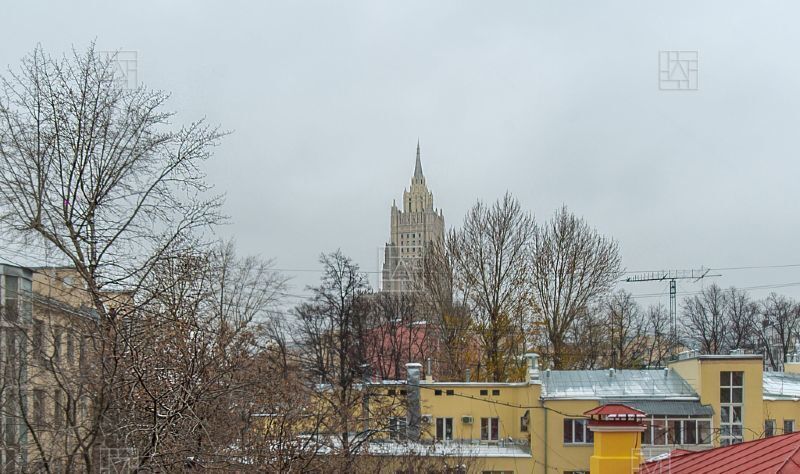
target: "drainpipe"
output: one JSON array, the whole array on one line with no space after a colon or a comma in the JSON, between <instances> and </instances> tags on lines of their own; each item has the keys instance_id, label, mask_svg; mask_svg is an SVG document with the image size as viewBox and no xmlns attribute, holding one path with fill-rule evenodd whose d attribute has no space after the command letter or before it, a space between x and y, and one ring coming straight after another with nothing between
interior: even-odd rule
<instances>
[{"instance_id":1,"label":"drainpipe","mask_svg":"<svg viewBox=\"0 0 800 474\"><path fill-rule=\"evenodd\" d=\"M542 407L544 414L544 466L545 474L549 473L548 454L548 411L545 406L546 402L543 398L542 401Z\"/></svg>"}]
</instances>

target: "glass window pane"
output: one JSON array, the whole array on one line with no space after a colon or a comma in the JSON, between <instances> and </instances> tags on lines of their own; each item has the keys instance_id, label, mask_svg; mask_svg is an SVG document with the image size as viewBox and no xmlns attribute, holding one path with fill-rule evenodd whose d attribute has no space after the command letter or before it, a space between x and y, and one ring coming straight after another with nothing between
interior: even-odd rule
<instances>
[{"instance_id":1,"label":"glass window pane","mask_svg":"<svg viewBox=\"0 0 800 474\"><path fill-rule=\"evenodd\" d=\"M711 436L710 421L697 421L698 433L698 442L701 444L710 444L711 440Z\"/></svg>"},{"instance_id":2,"label":"glass window pane","mask_svg":"<svg viewBox=\"0 0 800 474\"><path fill-rule=\"evenodd\" d=\"M660 419L653 419L653 445L663 445L667 444L666 439L666 420Z\"/></svg>"},{"instance_id":3,"label":"glass window pane","mask_svg":"<svg viewBox=\"0 0 800 474\"><path fill-rule=\"evenodd\" d=\"M569 419L563 419L563 439L564 443L573 443L573 420Z\"/></svg>"},{"instance_id":4,"label":"glass window pane","mask_svg":"<svg viewBox=\"0 0 800 474\"><path fill-rule=\"evenodd\" d=\"M721 423L728 423L731 421L730 418L730 413L731 407L727 406L721 406L720 409L720 413Z\"/></svg>"},{"instance_id":5,"label":"glass window pane","mask_svg":"<svg viewBox=\"0 0 800 474\"><path fill-rule=\"evenodd\" d=\"M489 435L489 429L488 424L489 422L488 418L481 418L481 439L483 440L487 440Z\"/></svg>"},{"instance_id":6,"label":"glass window pane","mask_svg":"<svg viewBox=\"0 0 800 474\"><path fill-rule=\"evenodd\" d=\"M583 424L584 420L574 420L575 422L574 438L576 443L581 443L585 441L584 436L584 428Z\"/></svg>"},{"instance_id":7,"label":"glass window pane","mask_svg":"<svg viewBox=\"0 0 800 474\"><path fill-rule=\"evenodd\" d=\"M668 444L681 444L681 420L668 420Z\"/></svg>"},{"instance_id":8,"label":"glass window pane","mask_svg":"<svg viewBox=\"0 0 800 474\"><path fill-rule=\"evenodd\" d=\"M450 440L454 439L453 438L453 420L452 418L448 418L444 421L446 421L445 425L445 439Z\"/></svg>"},{"instance_id":9,"label":"glass window pane","mask_svg":"<svg viewBox=\"0 0 800 474\"><path fill-rule=\"evenodd\" d=\"M726 436L730 436L731 432L730 428L731 424L722 424L720 428L720 432L721 436L725 437Z\"/></svg>"},{"instance_id":10,"label":"glass window pane","mask_svg":"<svg viewBox=\"0 0 800 474\"><path fill-rule=\"evenodd\" d=\"M648 444L652 444L652 425L650 421L648 420L649 421L645 421L645 429L642 433L641 442L643 445Z\"/></svg>"},{"instance_id":11,"label":"glass window pane","mask_svg":"<svg viewBox=\"0 0 800 474\"><path fill-rule=\"evenodd\" d=\"M436 439L440 441L443 437L444 431L444 420L441 418L437 418L436 421Z\"/></svg>"},{"instance_id":12,"label":"glass window pane","mask_svg":"<svg viewBox=\"0 0 800 474\"><path fill-rule=\"evenodd\" d=\"M683 420L683 444L697 444L697 422L694 420Z\"/></svg>"},{"instance_id":13,"label":"glass window pane","mask_svg":"<svg viewBox=\"0 0 800 474\"><path fill-rule=\"evenodd\" d=\"M742 401L742 396L743 388L733 388L732 391L732 403L741 403Z\"/></svg>"},{"instance_id":14,"label":"glass window pane","mask_svg":"<svg viewBox=\"0 0 800 474\"><path fill-rule=\"evenodd\" d=\"M737 372L732 372L732 385L735 386L742 386L743 384L743 372L739 371Z\"/></svg>"},{"instance_id":15,"label":"glass window pane","mask_svg":"<svg viewBox=\"0 0 800 474\"><path fill-rule=\"evenodd\" d=\"M738 424L733 424L735 425L731 425L731 433L733 436L740 437L742 436L742 425Z\"/></svg>"},{"instance_id":16,"label":"glass window pane","mask_svg":"<svg viewBox=\"0 0 800 474\"><path fill-rule=\"evenodd\" d=\"M586 442L589 443L593 443L594 441L594 434L592 430L588 427L588 421L585 426L586 432Z\"/></svg>"},{"instance_id":17,"label":"glass window pane","mask_svg":"<svg viewBox=\"0 0 800 474\"><path fill-rule=\"evenodd\" d=\"M731 395L730 393L731 389L727 388L721 388L720 391L720 398L721 403L730 403L731 399Z\"/></svg>"},{"instance_id":18,"label":"glass window pane","mask_svg":"<svg viewBox=\"0 0 800 474\"><path fill-rule=\"evenodd\" d=\"M720 386L730 386L730 382L731 378L730 376L730 372L726 371L721 371L720 374Z\"/></svg>"},{"instance_id":19,"label":"glass window pane","mask_svg":"<svg viewBox=\"0 0 800 474\"><path fill-rule=\"evenodd\" d=\"M736 423L741 423L742 419L742 407L732 407L733 420L732 421Z\"/></svg>"},{"instance_id":20,"label":"glass window pane","mask_svg":"<svg viewBox=\"0 0 800 474\"><path fill-rule=\"evenodd\" d=\"M766 437L770 437L774 435L775 429L775 420L768 419L770 420L765 420L765 435Z\"/></svg>"},{"instance_id":21,"label":"glass window pane","mask_svg":"<svg viewBox=\"0 0 800 474\"><path fill-rule=\"evenodd\" d=\"M494 418L493 417L491 426L492 430L492 440L498 440L499 438L499 418Z\"/></svg>"}]
</instances>

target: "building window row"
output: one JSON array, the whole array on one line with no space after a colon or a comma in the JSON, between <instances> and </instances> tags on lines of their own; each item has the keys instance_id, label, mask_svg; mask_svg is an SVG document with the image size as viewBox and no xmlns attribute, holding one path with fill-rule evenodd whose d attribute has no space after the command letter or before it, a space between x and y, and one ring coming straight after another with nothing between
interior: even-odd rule
<instances>
[{"instance_id":1,"label":"building window row","mask_svg":"<svg viewBox=\"0 0 800 474\"><path fill-rule=\"evenodd\" d=\"M674 417L665 416L667 417L651 417L645 420L646 427L644 432L642 432L642 445L707 445L712 443L711 428L712 424L710 418Z\"/></svg>"},{"instance_id":2,"label":"building window row","mask_svg":"<svg viewBox=\"0 0 800 474\"><path fill-rule=\"evenodd\" d=\"M765 437L770 437L776 434L776 419L766 419L765 422L764 433ZM791 419L783 419L783 434L795 432L795 420Z\"/></svg>"}]
</instances>

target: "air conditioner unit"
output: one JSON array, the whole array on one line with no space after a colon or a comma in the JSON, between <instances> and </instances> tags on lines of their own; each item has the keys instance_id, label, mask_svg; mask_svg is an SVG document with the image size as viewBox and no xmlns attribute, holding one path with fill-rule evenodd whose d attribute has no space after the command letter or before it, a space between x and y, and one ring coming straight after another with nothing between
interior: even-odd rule
<instances>
[{"instance_id":1,"label":"air conditioner unit","mask_svg":"<svg viewBox=\"0 0 800 474\"><path fill-rule=\"evenodd\" d=\"M462 423L467 424L472 424L473 422L473 417L471 416L462 416L461 421L462 419Z\"/></svg>"},{"instance_id":2,"label":"air conditioner unit","mask_svg":"<svg viewBox=\"0 0 800 474\"><path fill-rule=\"evenodd\" d=\"M432 415L428 414L425 414L421 415L421 422L424 424L431 424L433 419Z\"/></svg>"}]
</instances>

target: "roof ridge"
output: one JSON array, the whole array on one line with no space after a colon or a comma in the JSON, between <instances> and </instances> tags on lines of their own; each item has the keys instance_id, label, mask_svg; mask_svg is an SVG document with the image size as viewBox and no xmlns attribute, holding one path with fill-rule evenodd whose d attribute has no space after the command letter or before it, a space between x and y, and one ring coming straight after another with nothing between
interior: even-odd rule
<instances>
[{"instance_id":1,"label":"roof ridge","mask_svg":"<svg viewBox=\"0 0 800 474\"><path fill-rule=\"evenodd\" d=\"M786 466L787 462L800 452L800 443L798 443L796 447L788 455L777 469L775 474L779 474L782 469ZM800 434L800 432L793 432L795 433L790 433L790 435L795 435Z\"/></svg>"}]
</instances>

